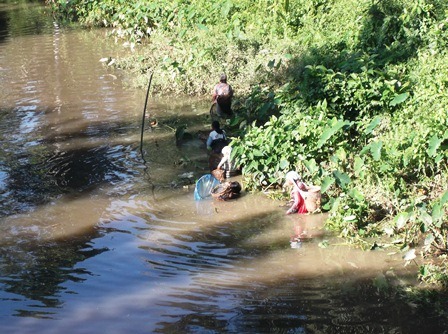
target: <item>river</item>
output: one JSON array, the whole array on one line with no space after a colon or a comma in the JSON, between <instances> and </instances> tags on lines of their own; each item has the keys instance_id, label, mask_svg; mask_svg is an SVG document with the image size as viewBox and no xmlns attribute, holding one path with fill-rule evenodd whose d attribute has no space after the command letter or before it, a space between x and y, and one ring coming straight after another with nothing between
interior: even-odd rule
<instances>
[{"instance_id":1,"label":"river","mask_svg":"<svg viewBox=\"0 0 448 334\"><path fill-rule=\"evenodd\" d=\"M175 129L184 124L191 133L209 131L208 102L195 99L150 98L147 110L149 120L157 120L157 127L145 126L143 160L140 150L140 131L145 92L124 88L122 73L107 66L107 62L128 51L108 38L104 30L63 29L48 16L39 2L0 2L0 201L0 329L2 333L390 333L440 332L445 329L439 319L428 320L423 313L399 299L392 288L415 284L415 263L406 266L399 253L393 250L364 252L344 246L325 231L323 215L286 216L284 207L262 195L243 193L241 198L230 202L193 201L194 180L207 172L207 154L202 141L195 138L176 146ZM300 243L291 242L298 228L307 233Z\"/></svg>"}]
</instances>

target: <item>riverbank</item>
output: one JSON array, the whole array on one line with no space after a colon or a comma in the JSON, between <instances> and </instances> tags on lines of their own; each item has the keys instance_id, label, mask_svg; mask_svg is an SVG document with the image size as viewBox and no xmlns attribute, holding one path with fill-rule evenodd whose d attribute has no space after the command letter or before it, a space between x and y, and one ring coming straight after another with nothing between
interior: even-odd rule
<instances>
[{"instance_id":1,"label":"riverbank","mask_svg":"<svg viewBox=\"0 0 448 334\"><path fill-rule=\"evenodd\" d=\"M239 5L227 2L225 8L202 1L194 1L190 7L175 1L155 4L166 11L158 11L149 6L142 6L139 12L143 15L122 16L127 7L107 3L104 10L96 1L79 16L85 24L103 24L114 29L114 36L128 38L127 46L135 51L128 59L117 59L114 66L130 74L129 86L145 87L149 74L155 72L154 90L155 94L185 94L207 96L222 71L226 72L239 97L235 102L235 117L228 122L238 136L234 142L235 159L242 165L248 188L255 190L281 185L285 173L291 169L299 170L308 181L322 186L324 209L331 213L326 227L336 230L345 239L366 249L396 247L409 256L414 254L420 262L419 275L423 281L446 286L447 222L447 129L446 107L448 99L445 80L448 70L446 4L408 1L376 4L348 0L335 2L303 3L258 2L242 1ZM144 41L141 27L150 27L149 45ZM428 260L440 255L441 262ZM137 24L138 29L123 29L132 25ZM225 17L222 22L215 17Z\"/></svg>"}]
</instances>

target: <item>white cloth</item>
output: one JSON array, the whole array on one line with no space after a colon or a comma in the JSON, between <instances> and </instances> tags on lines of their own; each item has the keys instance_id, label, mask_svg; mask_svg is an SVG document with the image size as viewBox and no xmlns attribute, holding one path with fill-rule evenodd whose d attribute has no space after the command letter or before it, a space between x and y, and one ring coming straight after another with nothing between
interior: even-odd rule
<instances>
[{"instance_id":1,"label":"white cloth","mask_svg":"<svg viewBox=\"0 0 448 334\"><path fill-rule=\"evenodd\" d=\"M222 167L225 163L226 165L224 169L230 171L231 169L231 162L230 157L232 149L230 146L226 146L222 149L221 153L223 154L223 157L217 167L218 169Z\"/></svg>"},{"instance_id":2,"label":"white cloth","mask_svg":"<svg viewBox=\"0 0 448 334\"><path fill-rule=\"evenodd\" d=\"M224 130L222 130L222 134L220 134L214 130L212 131L211 131L207 140L207 144L206 142L207 148L211 148L211 145L214 140L221 139L226 139L226 134Z\"/></svg>"}]
</instances>

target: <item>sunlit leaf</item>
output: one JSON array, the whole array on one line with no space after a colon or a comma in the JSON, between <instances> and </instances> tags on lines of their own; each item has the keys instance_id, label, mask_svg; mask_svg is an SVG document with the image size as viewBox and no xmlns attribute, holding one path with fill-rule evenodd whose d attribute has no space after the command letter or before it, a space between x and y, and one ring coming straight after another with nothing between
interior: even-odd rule
<instances>
[{"instance_id":1,"label":"sunlit leaf","mask_svg":"<svg viewBox=\"0 0 448 334\"><path fill-rule=\"evenodd\" d=\"M441 224L441 221L444 216L444 211L443 206L439 203L438 203L434 205L432 211L432 215L431 215L434 222L440 222ZM437 223L436 225L438 225Z\"/></svg>"},{"instance_id":2,"label":"sunlit leaf","mask_svg":"<svg viewBox=\"0 0 448 334\"><path fill-rule=\"evenodd\" d=\"M379 161L381 157L382 142L380 141L378 142L373 142L370 144L370 148L372 155L372 156L375 161Z\"/></svg>"},{"instance_id":3,"label":"sunlit leaf","mask_svg":"<svg viewBox=\"0 0 448 334\"><path fill-rule=\"evenodd\" d=\"M312 174L318 171L318 166L315 160L313 159L310 160L307 160L303 161L303 163L309 172Z\"/></svg>"},{"instance_id":4,"label":"sunlit leaf","mask_svg":"<svg viewBox=\"0 0 448 334\"><path fill-rule=\"evenodd\" d=\"M438 148L439 150L440 145L443 141L444 140L437 137L439 136L435 135L429 139L429 146L427 152L427 153L430 157L434 157L436 155Z\"/></svg>"},{"instance_id":5,"label":"sunlit leaf","mask_svg":"<svg viewBox=\"0 0 448 334\"><path fill-rule=\"evenodd\" d=\"M382 172L386 172L390 170L391 169L391 165L387 163L382 163L380 167L380 171Z\"/></svg>"},{"instance_id":6,"label":"sunlit leaf","mask_svg":"<svg viewBox=\"0 0 448 334\"><path fill-rule=\"evenodd\" d=\"M255 149L254 148L253 153L252 151L254 157L260 157L264 156L263 152L259 150Z\"/></svg>"},{"instance_id":7,"label":"sunlit leaf","mask_svg":"<svg viewBox=\"0 0 448 334\"><path fill-rule=\"evenodd\" d=\"M431 215L430 215L425 211L421 211L420 214L420 219L425 225L430 224L433 222L433 219Z\"/></svg>"},{"instance_id":8,"label":"sunlit leaf","mask_svg":"<svg viewBox=\"0 0 448 334\"><path fill-rule=\"evenodd\" d=\"M340 120L336 121L335 123L334 120L332 126L325 129L321 135L317 144L318 148L322 147L330 138L342 128L350 123Z\"/></svg>"},{"instance_id":9,"label":"sunlit leaf","mask_svg":"<svg viewBox=\"0 0 448 334\"><path fill-rule=\"evenodd\" d=\"M335 154L338 158L341 161L345 161L347 158L347 152L342 148L340 148Z\"/></svg>"},{"instance_id":10,"label":"sunlit leaf","mask_svg":"<svg viewBox=\"0 0 448 334\"><path fill-rule=\"evenodd\" d=\"M365 146L364 146L360 152L359 155L361 156L365 154L370 150L371 150L371 146L370 144Z\"/></svg>"},{"instance_id":11,"label":"sunlit leaf","mask_svg":"<svg viewBox=\"0 0 448 334\"><path fill-rule=\"evenodd\" d=\"M208 27L202 24L197 24L198 28L201 30L208 31L209 30Z\"/></svg>"},{"instance_id":12,"label":"sunlit leaf","mask_svg":"<svg viewBox=\"0 0 448 334\"><path fill-rule=\"evenodd\" d=\"M279 164L280 169L284 170L288 168L289 166L289 161L285 159L282 159Z\"/></svg>"},{"instance_id":13,"label":"sunlit leaf","mask_svg":"<svg viewBox=\"0 0 448 334\"><path fill-rule=\"evenodd\" d=\"M327 248L329 245L328 240L324 240L318 244L318 247L323 248Z\"/></svg>"},{"instance_id":14,"label":"sunlit leaf","mask_svg":"<svg viewBox=\"0 0 448 334\"><path fill-rule=\"evenodd\" d=\"M372 121L367 127L365 131L365 134L369 134L381 123L381 119L382 120L380 116L376 116Z\"/></svg>"},{"instance_id":15,"label":"sunlit leaf","mask_svg":"<svg viewBox=\"0 0 448 334\"><path fill-rule=\"evenodd\" d=\"M403 228L405 226L409 219L409 215L407 212L403 212L399 214L395 217L396 228L399 230Z\"/></svg>"},{"instance_id":16,"label":"sunlit leaf","mask_svg":"<svg viewBox=\"0 0 448 334\"><path fill-rule=\"evenodd\" d=\"M400 95L395 96L395 98L390 101L389 105L391 106L395 106L402 103L409 97L409 93L405 92L407 93L398 94Z\"/></svg>"},{"instance_id":17,"label":"sunlit leaf","mask_svg":"<svg viewBox=\"0 0 448 334\"><path fill-rule=\"evenodd\" d=\"M324 130L317 144L317 147L321 147L334 133L334 131L330 128L325 130Z\"/></svg>"},{"instance_id":18,"label":"sunlit leaf","mask_svg":"<svg viewBox=\"0 0 448 334\"><path fill-rule=\"evenodd\" d=\"M227 17L232 7L232 1L229 0L225 2L226 3L222 5L221 9L221 13L223 17Z\"/></svg>"},{"instance_id":19,"label":"sunlit leaf","mask_svg":"<svg viewBox=\"0 0 448 334\"><path fill-rule=\"evenodd\" d=\"M335 199L334 198L330 198L330 200L321 207L326 211L328 211L332 210L333 206L335 202Z\"/></svg>"},{"instance_id":20,"label":"sunlit leaf","mask_svg":"<svg viewBox=\"0 0 448 334\"><path fill-rule=\"evenodd\" d=\"M343 188L345 188L347 184L351 182L351 180L349 176L347 174L336 170L333 173L334 176L338 185L339 185Z\"/></svg>"},{"instance_id":21,"label":"sunlit leaf","mask_svg":"<svg viewBox=\"0 0 448 334\"><path fill-rule=\"evenodd\" d=\"M440 201L441 205L444 205L448 200L448 191L446 191L443 195Z\"/></svg>"},{"instance_id":22,"label":"sunlit leaf","mask_svg":"<svg viewBox=\"0 0 448 334\"><path fill-rule=\"evenodd\" d=\"M321 193L325 193L332 184L334 184L335 180L334 178L328 176L324 178L321 185Z\"/></svg>"},{"instance_id":23,"label":"sunlit leaf","mask_svg":"<svg viewBox=\"0 0 448 334\"><path fill-rule=\"evenodd\" d=\"M364 199L365 199L363 195L359 190L355 189L351 189L349 193L348 193L350 197L351 197L359 202L364 201Z\"/></svg>"}]
</instances>

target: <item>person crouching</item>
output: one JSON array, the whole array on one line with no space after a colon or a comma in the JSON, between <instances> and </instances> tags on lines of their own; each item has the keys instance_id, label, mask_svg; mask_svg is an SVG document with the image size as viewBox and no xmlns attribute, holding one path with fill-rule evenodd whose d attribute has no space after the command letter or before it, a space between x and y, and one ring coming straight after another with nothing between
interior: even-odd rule
<instances>
[{"instance_id":1,"label":"person crouching","mask_svg":"<svg viewBox=\"0 0 448 334\"><path fill-rule=\"evenodd\" d=\"M285 182L283 187L288 187L293 186L290 194L292 203L291 207L287 210L286 214L298 213L301 214L308 213L305 203L303 192L307 191L308 187L302 182L302 178L296 171L291 171L286 174L285 178Z\"/></svg>"}]
</instances>

